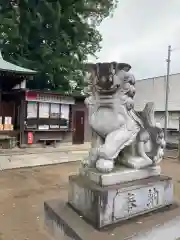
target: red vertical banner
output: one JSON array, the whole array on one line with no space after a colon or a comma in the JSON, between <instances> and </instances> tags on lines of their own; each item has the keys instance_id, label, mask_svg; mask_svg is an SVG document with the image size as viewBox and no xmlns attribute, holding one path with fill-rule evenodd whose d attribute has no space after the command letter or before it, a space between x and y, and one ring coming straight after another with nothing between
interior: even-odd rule
<instances>
[{"instance_id":1,"label":"red vertical banner","mask_svg":"<svg viewBox=\"0 0 180 240\"><path fill-rule=\"evenodd\" d=\"M32 132L28 132L28 137L27 135L28 139L26 140L28 140L28 144L32 144L33 142L33 133Z\"/></svg>"}]
</instances>

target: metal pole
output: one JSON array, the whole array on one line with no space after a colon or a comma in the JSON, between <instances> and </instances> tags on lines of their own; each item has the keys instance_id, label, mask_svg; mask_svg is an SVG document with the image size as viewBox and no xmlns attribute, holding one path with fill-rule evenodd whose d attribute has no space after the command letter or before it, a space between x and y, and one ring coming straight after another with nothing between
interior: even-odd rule
<instances>
[{"instance_id":1,"label":"metal pole","mask_svg":"<svg viewBox=\"0 0 180 240\"><path fill-rule=\"evenodd\" d=\"M171 54L172 48L171 50L171 46L172 45L168 46L168 57L166 61L167 61L167 70L166 85L166 92L165 107L165 122L164 129L165 141L167 141L167 136L168 120L168 107L169 91L169 80L170 70Z\"/></svg>"}]
</instances>

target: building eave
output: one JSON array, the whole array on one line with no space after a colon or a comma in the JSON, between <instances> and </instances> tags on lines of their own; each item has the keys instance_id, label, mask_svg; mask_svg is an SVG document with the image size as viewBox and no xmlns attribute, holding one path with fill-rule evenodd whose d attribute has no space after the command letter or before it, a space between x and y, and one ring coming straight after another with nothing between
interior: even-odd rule
<instances>
[{"instance_id":1,"label":"building eave","mask_svg":"<svg viewBox=\"0 0 180 240\"><path fill-rule=\"evenodd\" d=\"M18 73L16 74L29 75L33 75L37 73L37 71L21 67L9 62L4 60L0 51L0 72L10 72L15 74Z\"/></svg>"}]
</instances>

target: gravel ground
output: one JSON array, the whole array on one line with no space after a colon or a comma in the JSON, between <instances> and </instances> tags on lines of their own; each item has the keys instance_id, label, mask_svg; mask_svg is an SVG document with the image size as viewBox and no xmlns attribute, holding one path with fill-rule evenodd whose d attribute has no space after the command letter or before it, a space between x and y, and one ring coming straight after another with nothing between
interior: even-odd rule
<instances>
[{"instance_id":1,"label":"gravel ground","mask_svg":"<svg viewBox=\"0 0 180 240\"><path fill-rule=\"evenodd\" d=\"M77 172L80 163L70 163L68 164L62 164L43 167L37 167L25 169L20 169L1 171L0 182L0 240L49 240L51 239L47 232L43 228L43 202L48 199L57 198L67 199L68 178L69 174ZM180 200L180 162L174 159L168 159L163 161L162 165L163 173L173 177L175 184L175 197Z\"/></svg>"}]
</instances>

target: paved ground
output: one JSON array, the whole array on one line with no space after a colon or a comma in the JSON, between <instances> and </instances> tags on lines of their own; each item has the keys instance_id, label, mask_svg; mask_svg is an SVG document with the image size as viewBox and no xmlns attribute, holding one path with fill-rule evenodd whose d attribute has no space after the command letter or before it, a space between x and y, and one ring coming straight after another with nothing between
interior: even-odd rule
<instances>
[{"instance_id":1,"label":"paved ground","mask_svg":"<svg viewBox=\"0 0 180 240\"><path fill-rule=\"evenodd\" d=\"M44 147L37 147L39 146L33 147L34 146L27 148L18 148L18 147L11 149L0 149L0 156L14 155L18 155L35 154L42 153L42 149L44 153L60 152L69 151L79 151L88 150L90 146L90 142L86 142L83 144L73 144L70 142L66 142L68 143L61 143L57 145L57 147L50 146Z\"/></svg>"},{"instance_id":2,"label":"paved ground","mask_svg":"<svg viewBox=\"0 0 180 240\"><path fill-rule=\"evenodd\" d=\"M62 143L59 147L55 148L53 147L39 148L35 148L17 149L19 148L11 149L0 149L0 170L17 168L26 167L42 166L46 165L62 163L75 161L84 159L88 154L89 144L89 143L82 144L78 145L73 145L69 143Z\"/></svg>"},{"instance_id":3,"label":"paved ground","mask_svg":"<svg viewBox=\"0 0 180 240\"><path fill-rule=\"evenodd\" d=\"M135 240L161 240L159 239L168 240L180 240L180 238L177 237L180 236L180 217L177 217L172 220L169 221L164 224L154 228L144 233L140 233L139 235L132 239Z\"/></svg>"},{"instance_id":4,"label":"paved ground","mask_svg":"<svg viewBox=\"0 0 180 240\"><path fill-rule=\"evenodd\" d=\"M68 175L77 171L79 163L69 163L67 164L62 164L50 166L25 169L18 169L2 171L1 170L0 181L0 240L28 240L26 239L35 240L50 240L50 238L44 230L43 227L43 204L44 200L50 199L58 197L64 199L67 197L68 180ZM162 164L163 172L173 177L175 184L175 190L176 198L180 199L180 163L173 159L167 159Z\"/></svg>"},{"instance_id":5,"label":"paved ground","mask_svg":"<svg viewBox=\"0 0 180 240\"><path fill-rule=\"evenodd\" d=\"M34 168L33 169L9 170L1 172L0 181L0 240L24 240L29 239L36 240L47 240L49 239L46 233L43 229L43 204L44 200L56 197L65 198L67 197L67 191L68 175L73 172L76 172L79 164L74 163L72 164L65 164Z\"/></svg>"}]
</instances>

